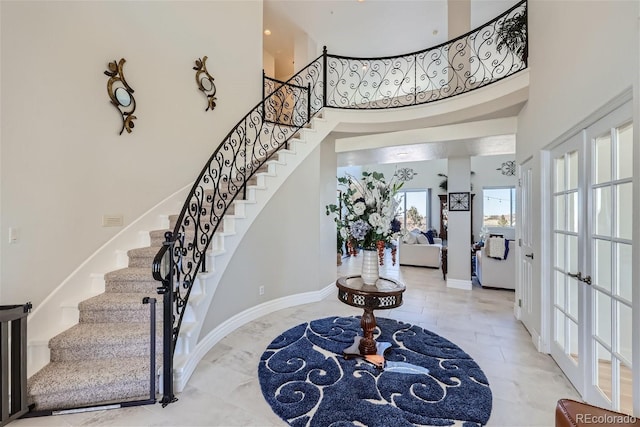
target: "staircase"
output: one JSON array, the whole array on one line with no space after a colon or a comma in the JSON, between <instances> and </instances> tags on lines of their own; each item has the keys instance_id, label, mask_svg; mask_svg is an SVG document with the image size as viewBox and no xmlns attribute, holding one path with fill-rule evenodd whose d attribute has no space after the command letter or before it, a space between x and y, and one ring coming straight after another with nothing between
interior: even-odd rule
<instances>
[{"instance_id":1,"label":"staircase","mask_svg":"<svg viewBox=\"0 0 640 427\"><path fill-rule=\"evenodd\" d=\"M397 57L365 59L328 55L326 51L287 82L265 81L263 100L242 119L213 153L185 199L184 192L177 193L145 214L94 254L63 282L30 316L29 369L40 369L28 379L28 398L35 411L49 411L146 399L152 385L167 379L165 390L173 384L180 391L204 354L222 337L259 312L242 313L200 338L202 325L225 268L250 225L279 187L313 149L317 147L343 118L323 107L342 109L386 109L423 104L481 88L525 69L527 63L509 51L501 55L483 52L487 45L477 34L494 34L497 21L511 14L526 13L524 1L478 30L460 37L465 43L451 42L426 51L406 55L401 61ZM156 369L150 374L150 308L142 302L145 297L158 297L159 282L153 278L177 280L176 286L163 286L163 290L175 288L173 336L174 355L172 377L160 378L163 351L161 335L162 303L156 306ZM467 58L470 52L482 65L470 76L451 59L449 52L453 45L465 47L457 57ZM143 230L147 246L133 247L131 235ZM169 275L161 276L161 261L168 258L176 266ZM179 251L167 251L163 244L166 231L172 231L172 243ZM161 212L164 216L162 229L147 228ZM112 253L116 247L126 251L127 265L120 265L122 258ZM169 203L178 200L181 204L169 212ZM413 109L419 118L428 116L424 111ZM427 74L427 70L436 65L439 71ZM390 78L401 73L402 79Z\"/></svg>"},{"instance_id":2,"label":"staircase","mask_svg":"<svg viewBox=\"0 0 640 427\"><path fill-rule=\"evenodd\" d=\"M128 251L129 267L110 272L105 275L105 292L78 303L79 323L49 340L50 363L28 379L28 397L35 410L55 410L127 400L142 400L150 395L150 307L142 303L144 297L157 297L157 282L152 278L149 266L162 241L158 236L163 234L164 230L150 232L152 246ZM156 330L156 353L160 364L162 353L162 326L159 321ZM162 319L162 304L157 304L156 309L156 319Z\"/></svg>"},{"instance_id":3,"label":"staircase","mask_svg":"<svg viewBox=\"0 0 640 427\"><path fill-rule=\"evenodd\" d=\"M175 227L178 215L167 215L169 228L148 231L149 246L127 250L128 266L104 274L104 292L80 302L77 306L79 312L78 323L49 340L50 362L28 379L28 399L32 411L50 412L87 406L99 406L126 401L141 401L149 398L150 384L150 307L142 303L144 297L157 298L156 315L156 391L160 383L159 379L162 368L162 300L156 291L160 283L153 279L150 265L165 239L165 233ZM194 351L201 324L228 259L235 249L225 245L225 238L235 235L236 221L246 220L245 215L246 205L256 205L256 191L267 191L266 180L272 177L273 193L310 151L298 132L289 142L289 149L282 149L277 153L266 153L267 157L276 154L253 174L247 184L246 199L239 197L232 203L219 224L207 255L208 271L199 273L192 289L185 318L176 348L175 370L187 379L190 373L184 375L184 366ZM321 141L328 132L327 130L314 139ZM325 121L318 117L314 122L319 123ZM274 171L280 167L280 178ZM313 132L309 125L305 131ZM293 155L299 158L291 162Z\"/></svg>"}]
</instances>

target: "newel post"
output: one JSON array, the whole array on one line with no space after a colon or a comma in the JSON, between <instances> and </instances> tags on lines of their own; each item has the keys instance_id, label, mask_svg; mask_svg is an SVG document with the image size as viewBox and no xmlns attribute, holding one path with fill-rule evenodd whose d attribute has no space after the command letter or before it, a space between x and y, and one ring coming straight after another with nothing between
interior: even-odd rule
<instances>
[{"instance_id":1,"label":"newel post","mask_svg":"<svg viewBox=\"0 0 640 427\"><path fill-rule=\"evenodd\" d=\"M327 47L323 45L323 103L323 107L327 107Z\"/></svg>"}]
</instances>

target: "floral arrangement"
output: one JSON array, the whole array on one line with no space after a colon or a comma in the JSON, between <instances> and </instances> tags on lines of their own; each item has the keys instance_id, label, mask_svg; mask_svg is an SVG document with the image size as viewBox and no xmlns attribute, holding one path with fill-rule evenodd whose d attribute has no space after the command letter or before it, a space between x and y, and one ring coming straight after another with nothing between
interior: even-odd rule
<instances>
[{"instance_id":1,"label":"floral arrangement","mask_svg":"<svg viewBox=\"0 0 640 427\"><path fill-rule=\"evenodd\" d=\"M399 235L400 229L400 223L396 218L399 205L397 194L403 183L398 183L393 180L388 184L385 180L383 174L378 172L363 172L360 180L350 175L338 178L339 185L344 188L340 195L340 206L333 204L326 206L326 215L335 214L335 220L340 235L353 247L361 247L367 250L378 250L382 265L382 252L388 243Z\"/></svg>"}]
</instances>

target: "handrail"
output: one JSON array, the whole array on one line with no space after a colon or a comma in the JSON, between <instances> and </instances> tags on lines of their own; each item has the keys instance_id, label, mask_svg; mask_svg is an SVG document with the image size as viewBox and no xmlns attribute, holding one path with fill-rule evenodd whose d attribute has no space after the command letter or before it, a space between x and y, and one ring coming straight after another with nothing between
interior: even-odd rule
<instances>
[{"instance_id":1,"label":"handrail","mask_svg":"<svg viewBox=\"0 0 640 427\"><path fill-rule=\"evenodd\" d=\"M226 136L210 157L194 183L172 230L165 233L165 242L154 258L152 269L154 279L163 282L157 292L164 295L163 386L163 406L173 401L173 355L187 302L197 273L206 270L205 255L213 236L232 203L241 192L245 198L248 182L263 164L281 149L287 147L290 139L325 107L344 109L370 109L395 108L432 102L471 91L519 72L527 67L526 48L526 0L523 1L479 28L441 45L404 55L375 58L352 58L328 54L325 46L322 54L285 82L263 75L262 100L244 116ZM498 33L505 20L524 16L524 53L521 57L509 49L498 51Z\"/></svg>"},{"instance_id":2,"label":"handrail","mask_svg":"<svg viewBox=\"0 0 640 427\"><path fill-rule=\"evenodd\" d=\"M163 295L164 350L163 357L163 406L174 400L172 382L172 359L187 302L197 273L205 270L205 255L213 236L232 203L242 190L245 197L248 180L303 127L320 108L314 110L311 89L315 84L313 76L301 77L301 81L307 81L306 88L301 84L303 91L292 85L282 85L266 97L238 122L210 157L195 182L177 219L174 229L165 234L165 242L154 258L152 269L154 279L163 282L157 291ZM307 92L305 96L294 96L300 92Z\"/></svg>"}]
</instances>

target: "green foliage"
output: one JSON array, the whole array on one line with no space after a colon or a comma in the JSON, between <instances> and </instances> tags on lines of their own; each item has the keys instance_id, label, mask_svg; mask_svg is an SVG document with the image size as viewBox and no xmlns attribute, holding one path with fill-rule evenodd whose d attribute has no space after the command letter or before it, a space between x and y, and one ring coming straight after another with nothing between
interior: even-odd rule
<instances>
[{"instance_id":1,"label":"green foliage","mask_svg":"<svg viewBox=\"0 0 640 427\"><path fill-rule=\"evenodd\" d=\"M424 216L420 214L415 206L413 206L406 210L407 224L407 229L417 228L421 229L423 225L426 225L425 218Z\"/></svg>"},{"instance_id":2,"label":"green foliage","mask_svg":"<svg viewBox=\"0 0 640 427\"><path fill-rule=\"evenodd\" d=\"M444 178L439 184L439 188L444 191L448 191L448 177L447 175L442 173L438 173L437 176ZM475 173L474 171L470 171L470 175L474 175ZM473 190L473 184L470 185L471 190Z\"/></svg>"},{"instance_id":3,"label":"green foliage","mask_svg":"<svg viewBox=\"0 0 640 427\"><path fill-rule=\"evenodd\" d=\"M527 34L527 28L526 15L522 13L506 19L500 23L497 32L497 43L496 47L498 52L501 52L503 48L507 48L522 60L526 65L528 57Z\"/></svg>"}]
</instances>

